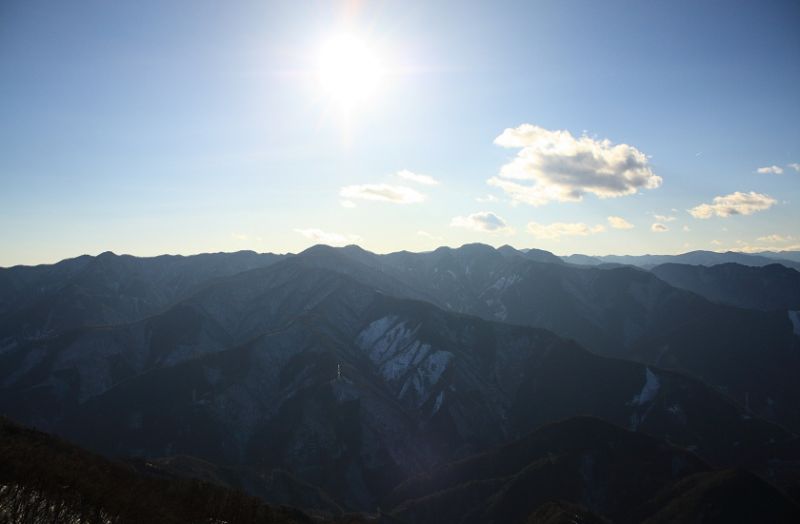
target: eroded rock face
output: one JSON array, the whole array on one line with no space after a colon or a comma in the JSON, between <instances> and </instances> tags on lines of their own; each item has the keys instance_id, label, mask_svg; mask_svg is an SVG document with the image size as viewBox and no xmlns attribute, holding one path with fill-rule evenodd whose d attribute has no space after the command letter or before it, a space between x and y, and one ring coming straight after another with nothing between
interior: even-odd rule
<instances>
[{"instance_id":1,"label":"eroded rock face","mask_svg":"<svg viewBox=\"0 0 800 524\"><path fill-rule=\"evenodd\" d=\"M367 353L371 362L375 365L386 384L394 391L396 398L409 408L418 409L431 400L437 389L440 406L445 392L440 390L440 380L453 358L453 353L434 349L430 344L421 342L417 337L420 325L411 328L403 321L395 316L381 318L371 323L356 338L357 346Z\"/></svg>"}]
</instances>

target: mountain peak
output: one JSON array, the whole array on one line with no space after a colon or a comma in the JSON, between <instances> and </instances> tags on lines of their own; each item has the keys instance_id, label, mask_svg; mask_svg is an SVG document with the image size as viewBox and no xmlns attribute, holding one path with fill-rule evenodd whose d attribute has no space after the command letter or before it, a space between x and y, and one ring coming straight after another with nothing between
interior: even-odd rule
<instances>
[{"instance_id":1,"label":"mountain peak","mask_svg":"<svg viewBox=\"0 0 800 524\"><path fill-rule=\"evenodd\" d=\"M496 250L505 255L517 255L524 256L524 253L518 250L512 246L508 244L504 244Z\"/></svg>"}]
</instances>

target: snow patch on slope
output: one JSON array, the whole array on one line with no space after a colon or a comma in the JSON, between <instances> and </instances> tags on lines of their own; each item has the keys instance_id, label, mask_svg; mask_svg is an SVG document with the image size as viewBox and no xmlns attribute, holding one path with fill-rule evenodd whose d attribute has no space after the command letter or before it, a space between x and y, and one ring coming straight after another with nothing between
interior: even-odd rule
<instances>
[{"instance_id":1,"label":"snow patch on slope","mask_svg":"<svg viewBox=\"0 0 800 524\"><path fill-rule=\"evenodd\" d=\"M431 395L432 389L439 381L453 356L450 352L434 350L430 344L424 343L417 339L418 325L412 328L395 316L388 316L375 321L365 328L356 338L356 343L359 347L377 367L380 374L388 384L394 387L399 399L408 401L416 407L421 406Z\"/></svg>"},{"instance_id":2,"label":"snow patch on slope","mask_svg":"<svg viewBox=\"0 0 800 524\"><path fill-rule=\"evenodd\" d=\"M358 335L356 342L362 348L371 346L381 338L398 320L396 316L387 316L373 322Z\"/></svg>"},{"instance_id":3,"label":"snow patch on slope","mask_svg":"<svg viewBox=\"0 0 800 524\"><path fill-rule=\"evenodd\" d=\"M521 280L521 276L514 274L509 276L502 276L491 285L488 289L493 289L499 291L503 291Z\"/></svg>"},{"instance_id":4,"label":"snow patch on slope","mask_svg":"<svg viewBox=\"0 0 800 524\"><path fill-rule=\"evenodd\" d=\"M638 395L635 395L631 402L632 405L637 406L641 406L651 402L658 392L660 388L660 382L657 376L648 368L646 368L645 383L642 389Z\"/></svg>"},{"instance_id":5,"label":"snow patch on slope","mask_svg":"<svg viewBox=\"0 0 800 524\"><path fill-rule=\"evenodd\" d=\"M436 398L433 408L432 413L437 413L441 407L442 403L444 399L444 391L440 391Z\"/></svg>"}]
</instances>

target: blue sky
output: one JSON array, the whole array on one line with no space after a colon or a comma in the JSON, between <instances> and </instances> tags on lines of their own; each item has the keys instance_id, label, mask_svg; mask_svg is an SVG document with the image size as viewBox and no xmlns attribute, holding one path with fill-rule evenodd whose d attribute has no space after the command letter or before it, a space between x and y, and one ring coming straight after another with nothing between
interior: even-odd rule
<instances>
[{"instance_id":1,"label":"blue sky","mask_svg":"<svg viewBox=\"0 0 800 524\"><path fill-rule=\"evenodd\" d=\"M139 255L240 250L296 252L316 242L356 243L378 252L480 242L547 249L560 254L673 253L696 249L800 249L800 5L796 2L593 2L587 1L479 2L49 2L8 0L0 4L0 265L33 264L108 250ZM354 101L348 115L319 81L320 51L337 35L352 35L381 66L379 86L368 97ZM397 176L403 170L435 179L437 186Z\"/></svg>"}]
</instances>

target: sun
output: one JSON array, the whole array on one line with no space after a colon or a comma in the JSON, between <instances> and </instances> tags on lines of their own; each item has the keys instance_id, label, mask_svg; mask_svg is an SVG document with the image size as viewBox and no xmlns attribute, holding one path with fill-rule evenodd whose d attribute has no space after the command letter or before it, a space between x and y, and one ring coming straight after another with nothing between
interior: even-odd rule
<instances>
[{"instance_id":1,"label":"sun","mask_svg":"<svg viewBox=\"0 0 800 524\"><path fill-rule=\"evenodd\" d=\"M319 56L318 71L318 80L324 95L348 112L361 103L372 97L379 88L383 75L382 64L373 48L368 45L365 41L352 34L339 34L330 38L322 45Z\"/></svg>"}]
</instances>

